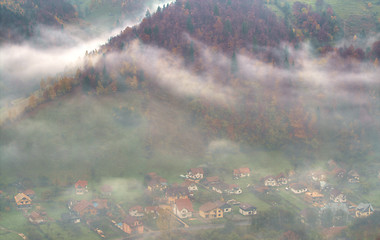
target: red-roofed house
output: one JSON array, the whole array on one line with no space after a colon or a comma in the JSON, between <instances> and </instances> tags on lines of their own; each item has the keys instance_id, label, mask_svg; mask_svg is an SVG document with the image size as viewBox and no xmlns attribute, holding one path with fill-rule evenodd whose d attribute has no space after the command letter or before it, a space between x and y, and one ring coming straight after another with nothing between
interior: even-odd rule
<instances>
[{"instance_id":1,"label":"red-roofed house","mask_svg":"<svg viewBox=\"0 0 380 240\"><path fill-rule=\"evenodd\" d=\"M204 171L203 168L199 167L201 168L192 168L189 170L188 171L186 177L194 180L198 180L203 179L204 175Z\"/></svg>"},{"instance_id":2,"label":"red-roofed house","mask_svg":"<svg viewBox=\"0 0 380 240\"><path fill-rule=\"evenodd\" d=\"M129 234L136 234L136 233L140 234L144 232L144 227L142 222L137 218L133 216L127 216L122 223L122 230L125 232Z\"/></svg>"},{"instance_id":3,"label":"red-roofed house","mask_svg":"<svg viewBox=\"0 0 380 240\"><path fill-rule=\"evenodd\" d=\"M192 217L193 210L193 206L191 201L188 199L179 199L175 200L175 203L173 207L173 212L180 218L187 218Z\"/></svg>"},{"instance_id":4,"label":"red-roofed house","mask_svg":"<svg viewBox=\"0 0 380 240\"><path fill-rule=\"evenodd\" d=\"M87 192L88 192L88 182L84 180L78 180L75 184L75 188L77 196L78 195L82 195Z\"/></svg>"},{"instance_id":5,"label":"red-roofed house","mask_svg":"<svg viewBox=\"0 0 380 240\"><path fill-rule=\"evenodd\" d=\"M249 177L251 173L250 169L246 167L245 168L241 168L235 169L233 171L233 175L234 179L242 178L245 177Z\"/></svg>"},{"instance_id":6,"label":"red-roofed house","mask_svg":"<svg viewBox=\"0 0 380 240\"><path fill-rule=\"evenodd\" d=\"M193 191L198 191L198 188L195 182L188 179L185 179L185 180L182 185L182 186L187 187L190 193L195 192Z\"/></svg>"},{"instance_id":7,"label":"red-roofed house","mask_svg":"<svg viewBox=\"0 0 380 240\"><path fill-rule=\"evenodd\" d=\"M97 214L97 210L93 205L92 203L86 200L83 200L73 206L72 210L76 213L81 217L87 214L91 215L95 215Z\"/></svg>"}]
</instances>

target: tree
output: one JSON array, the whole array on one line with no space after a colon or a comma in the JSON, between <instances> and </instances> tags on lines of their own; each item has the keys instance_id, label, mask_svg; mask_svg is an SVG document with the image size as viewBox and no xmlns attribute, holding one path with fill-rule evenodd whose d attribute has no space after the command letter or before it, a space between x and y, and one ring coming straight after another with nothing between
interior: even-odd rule
<instances>
[{"instance_id":1,"label":"tree","mask_svg":"<svg viewBox=\"0 0 380 240\"><path fill-rule=\"evenodd\" d=\"M145 17L149 19L151 16L151 14L148 8L145 15Z\"/></svg>"},{"instance_id":2,"label":"tree","mask_svg":"<svg viewBox=\"0 0 380 240\"><path fill-rule=\"evenodd\" d=\"M187 19L187 28L190 33L192 33L194 30L194 24L193 26L191 15L189 15Z\"/></svg>"},{"instance_id":3,"label":"tree","mask_svg":"<svg viewBox=\"0 0 380 240\"><path fill-rule=\"evenodd\" d=\"M238 72L238 63L237 59L236 54L234 51L231 59L231 73L234 74Z\"/></svg>"},{"instance_id":4,"label":"tree","mask_svg":"<svg viewBox=\"0 0 380 240\"><path fill-rule=\"evenodd\" d=\"M56 96L56 91L53 86L50 86L48 91L48 95L50 100L54 100Z\"/></svg>"},{"instance_id":5,"label":"tree","mask_svg":"<svg viewBox=\"0 0 380 240\"><path fill-rule=\"evenodd\" d=\"M216 5L215 3L213 12L214 16L219 16L219 8L217 4Z\"/></svg>"},{"instance_id":6,"label":"tree","mask_svg":"<svg viewBox=\"0 0 380 240\"><path fill-rule=\"evenodd\" d=\"M36 107L37 106L37 102L36 98L34 94L32 94L29 98L29 100L28 105L30 109L32 109Z\"/></svg>"},{"instance_id":7,"label":"tree","mask_svg":"<svg viewBox=\"0 0 380 240\"><path fill-rule=\"evenodd\" d=\"M330 209L326 209L328 210L323 211L321 215L321 222L323 227L328 228L333 226L333 213Z\"/></svg>"},{"instance_id":8,"label":"tree","mask_svg":"<svg viewBox=\"0 0 380 240\"><path fill-rule=\"evenodd\" d=\"M45 90L46 86L46 81L45 83L44 79L41 79L40 84L40 89L41 91Z\"/></svg>"}]
</instances>

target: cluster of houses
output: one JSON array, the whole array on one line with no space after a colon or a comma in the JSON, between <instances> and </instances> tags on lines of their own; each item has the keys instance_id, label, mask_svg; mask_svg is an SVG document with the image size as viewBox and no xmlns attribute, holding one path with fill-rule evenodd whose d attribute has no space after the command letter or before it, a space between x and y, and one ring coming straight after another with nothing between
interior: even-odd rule
<instances>
[{"instance_id":1,"label":"cluster of houses","mask_svg":"<svg viewBox=\"0 0 380 240\"><path fill-rule=\"evenodd\" d=\"M156 219L160 214L165 211L180 221L183 219L196 218L205 220L223 218L232 212L233 205L238 205L238 212L244 216L257 214L257 208L248 203L242 203L230 200L224 202L224 197L231 195L238 195L243 193L243 189L239 185L226 183L218 176L209 176L203 167L189 169L185 175L180 175L184 178L182 183L169 184L166 179L153 172L146 174L144 181L146 188L146 194L151 198L153 205L144 207L139 205L133 206L117 218L111 214L110 207L113 203L111 199L113 188L107 184L100 187L100 193L94 199L70 200L67 205L69 212L62 214L61 221L75 223L102 215L108 216L116 227L128 234L140 234L144 232L144 226L143 219L149 218ZM327 180L331 177L338 179L346 179L349 184L360 183L360 175L354 170L347 171L337 166L335 162L329 161L330 171L310 171L307 178L297 176L295 172L291 171L287 174L282 173L276 176L268 176L261 179L260 183L254 186L253 190L257 192L266 192L283 187L294 194L302 196L305 202L320 209L341 209L358 218L370 216L375 210L370 203L362 203L355 205L347 200L346 195L336 187L330 185ZM30 209L35 194L33 190L29 189L17 194L14 198L17 207L21 209ZM200 189L219 195L218 200L214 201L198 202L194 208L195 196ZM40 224L46 222L48 218L45 212L33 211L28 216L29 221L35 224ZM250 169L245 167L232 170L232 180L250 177L252 174ZM84 195L89 192L87 180L78 180L74 185L76 195Z\"/></svg>"},{"instance_id":2,"label":"cluster of houses","mask_svg":"<svg viewBox=\"0 0 380 240\"><path fill-rule=\"evenodd\" d=\"M258 186L256 189L269 191L272 188L277 188L284 185L288 191L289 190L297 195L304 194L304 201L313 206L318 208L322 211L326 209L334 209L338 207L355 217L366 217L372 214L374 210L370 203L361 203L357 205L347 200L346 195L338 188L329 184L327 180L330 178L345 180L351 184L360 183L360 176L356 170L347 171L339 166L335 161L331 160L328 163L330 171L317 170L308 172L307 177L298 178L292 170L290 174L291 178L282 173L277 176L268 176L262 179L263 186Z\"/></svg>"},{"instance_id":3,"label":"cluster of houses","mask_svg":"<svg viewBox=\"0 0 380 240\"><path fill-rule=\"evenodd\" d=\"M207 177L203 168L199 167L189 169L184 177L184 183L169 185L166 180L155 173L148 173L145 178L148 191L156 196L155 201L160 205L165 204L171 207L173 213L180 219L191 218L196 214L198 216L205 219L210 219L223 218L226 213L232 212L232 206L224 201L206 202L202 204L197 212L194 210L193 203L193 197L195 192L201 187L209 191L212 191L219 194L242 194L242 189L236 184L228 184L224 182L217 176L213 176ZM233 178L237 179L250 176L251 172L249 168L241 168L233 170ZM256 214L256 208L248 204L241 204L238 211L243 215L251 215Z\"/></svg>"}]
</instances>

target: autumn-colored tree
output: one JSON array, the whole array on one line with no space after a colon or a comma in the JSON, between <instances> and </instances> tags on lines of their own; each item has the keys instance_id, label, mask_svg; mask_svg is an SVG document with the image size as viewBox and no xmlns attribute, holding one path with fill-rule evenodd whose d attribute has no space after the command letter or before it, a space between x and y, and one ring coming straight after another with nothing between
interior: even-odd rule
<instances>
[{"instance_id":1,"label":"autumn-colored tree","mask_svg":"<svg viewBox=\"0 0 380 240\"><path fill-rule=\"evenodd\" d=\"M36 107L37 105L37 100L34 94L33 94L29 97L28 106L31 110L32 109Z\"/></svg>"},{"instance_id":2,"label":"autumn-colored tree","mask_svg":"<svg viewBox=\"0 0 380 240\"><path fill-rule=\"evenodd\" d=\"M48 89L48 96L50 100L54 100L56 97L57 96L55 88L52 86L51 85Z\"/></svg>"}]
</instances>

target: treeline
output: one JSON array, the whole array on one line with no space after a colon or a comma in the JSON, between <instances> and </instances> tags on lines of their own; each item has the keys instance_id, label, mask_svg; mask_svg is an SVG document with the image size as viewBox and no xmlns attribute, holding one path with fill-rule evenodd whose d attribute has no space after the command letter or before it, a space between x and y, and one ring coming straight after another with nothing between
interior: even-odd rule
<instances>
[{"instance_id":1,"label":"treeline","mask_svg":"<svg viewBox=\"0 0 380 240\"><path fill-rule=\"evenodd\" d=\"M143 43L156 45L165 48L174 53L179 55L183 55L192 62L199 53L196 49L192 49L191 42L183 33L187 33L191 37L228 54L232 56L234 51L246 51L253 54L264 49L266 47L272 47L276 46L283 41L292 41L289 38L289 30L260 0L252 1L229 1L210 0L206 1L198 0L187 1L183 0L179 0L174 3L158 9L152 16L148 11L146 17L138 27L130 28L125 29L120 35L111 39L108 45L104 46L104 49L121 49L131 40L136 39L140 39Z\"/></svg>"}]
</instances>

